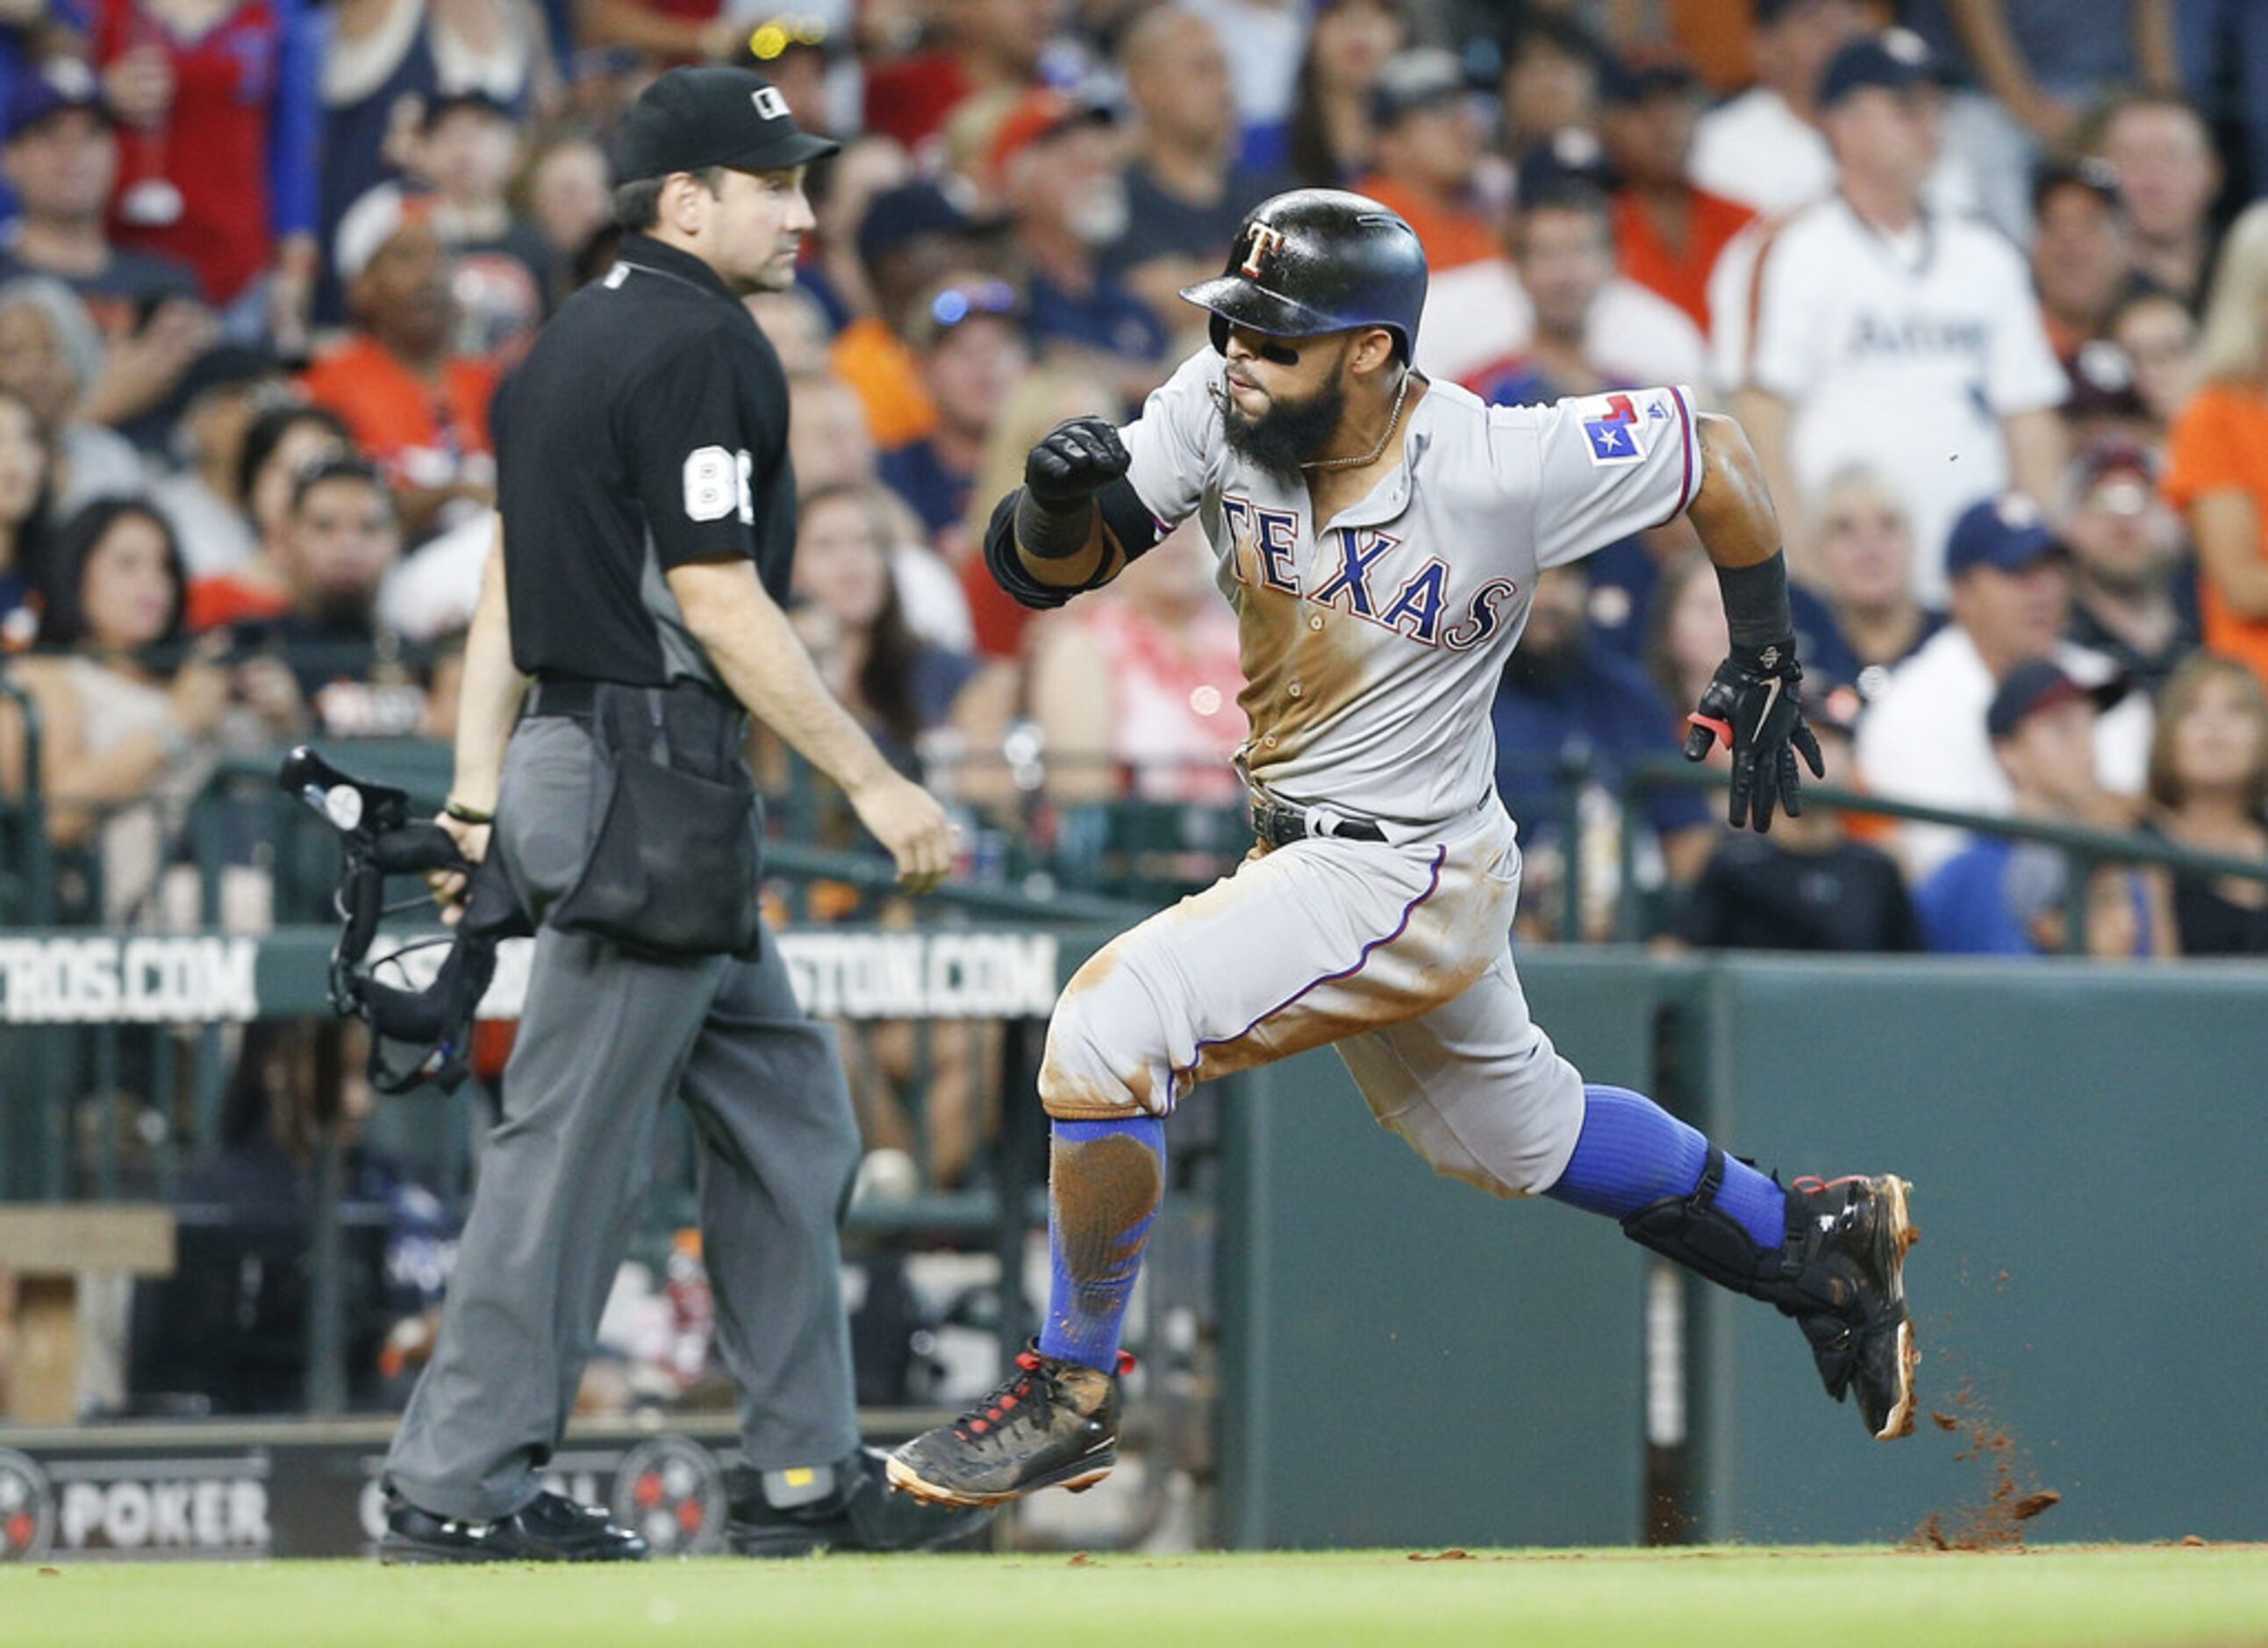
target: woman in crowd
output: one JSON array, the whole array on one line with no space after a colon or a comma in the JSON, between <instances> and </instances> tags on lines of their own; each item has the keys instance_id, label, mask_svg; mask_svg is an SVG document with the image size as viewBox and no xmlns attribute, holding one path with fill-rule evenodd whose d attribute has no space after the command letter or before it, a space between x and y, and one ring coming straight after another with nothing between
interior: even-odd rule
<instances>
[{"instance_id":1,"label":"woman in crowd","mask_svg":"<svg viewBox=\"0 0 2268 1648\"><path fill-rule=\"evenodd\" d=\"M55 517L65 517L87 503L107 496L140 495L146 487L146 473L131 443L114 430L82 417L81 401L102 372L103 344L83 303L60 280L30 276L0 285L0 386L21 399L49 433L54 464L49 477Z\"/></svg>"},{"instance_id":2,"label":"woman in crowd","mask_svg":"<svg viewBox=\"0 0 2268 1648\"><path fill-rule=\"evenodd\" d=\"M972 750L997 749L1009 693L1008 672L918 639L907 622L890 562L894 535L892 503L878 485L854 482L815 488L801 499L793 583L796 627L834 693L873 734L885 754L903 771L918 773L927 757L957 756L956 745Z\"/></svg>"},{"instance_id":3,"label":"woman in crowd","mask_svg":"<svg viewBox=\"0 0 2268 1648\"><path fill-rule=\"evenodd\" d=\"M1831 656L1806 646L1805 663L1827 665L1830 673L1856 682L1869 698L1879 690L1882 673L1905 659L1943 624L1943 616L1924 608L1912 595L1913 541L1907 514L1886 480L1872 470L1856 467L1838 473L1825 487L1818 507L1815 558L1835 633L1845 656Z\"/></svg>"},{"instance_id":4,"label":"woman in crowd","mask_svg":"<svg viewBox=\"0 0 2268 1648\"><path fill-rule=\"evenodd\" d=\"M1380 0L1332 0L1317 9L1296 82L1289 137L1290 168L1303 185L1339 188L1370 170L1372 160L1371 90L1381 67L1405 41L1409 26L1401 11Z\"/></svg>"},{"instance_id":5,"label":"woman in crowd","mask_svg":"<svg viewBox=\"0 0 2268 1648\"><path fill-rule=\"evenodd\" d=\"M139 909L157 882L169 827L210 770L217 731L232 698L232 678L210 655L192 654L171 667L156 654L182 639L185 582L178 544L165 517L135 500L113 499L92 505L67 525L57 545L55 574L42 627L43 652L15 661L11 676L30 694L41 723L40 782L52 839L59 848L96 847L101 875L99 905L86 912L110 923L126 920ZM11 794L23 794L26 743L21 721L11 705L0 721L0 774Z\"/></svg>"},{"instance_id":6,"label":"woman in crowd","mask_svg":"<svg viewBox=\"0 0 2268 1648\"><path fill-rule=\"evenodd\" d=\"M46 573L47 515L54 460L47 430L27 402L11 390L0 388L0 649L14 651L29 645L37 634L42 588Z\"/></svg>"},{"instance_id":7,"label":"woman in crowd","mask_svg":"<svg viewBox=\"0 0 2268 1648\"><path fill-rule=\"evenodd\" d=\"M1233 805L1241 791L1229 759L1249 730L1237 699L1245 684L1240 668L1238 623L1215 584L1216 559L1193 519L1169 535L1110 586L1108 593L1074 604L1035 626L1028 700L1045 742L1048 796L1060 805L1132 800Z\"/></svg>"},{"instance_id":8,"label":"woman in crowd","mask_svg":"<svg viewBox=\"0 0 2268 1648\"><path fill-rule=\"evenodd\" d=\"M1648 602L1644 661L1650 677L1681 715L1698 699L1729 647L1729 634L1719 590L1705 553L1696 548L1678 556L1662 568Z\"/></svg>"},{"instance_id":9,"label":"woman in crowd","mask_svg":"<svg viewBox=\"0 0 2268 1648\"><path fill-rule=\"evenodd\" d=\"M1506 157L1517 161L1565 132L1596 132L1604 48L1578 20L1555 11L1533 8L1505 42L1505 66L1501 80L1504 115L1502 146Z\"/></svg>"},{"instance_id":10,"label":"woman in crowd","mask_svg":"<svg viewBox=\"0 0 2268 1648\"><path fill-rule=\"evenodd\" d=\"M1014 672L920 640L906 624L891 565L892 504L875 484L852 482L818 487L801 499L793 580L793 622L830 691L866 726L887 759L944 794L966 799L985 791L983 767L997 769L1014 688ZM925 1132L931 1182L949 1186L963 1178L990 1120L983 1097L994 1085L979 1079L991 1064L996 1039L986 1034L936 1032L928 1038L928 1078L921 1095L922 1129L915 1128L905 1101L921 1063L914 1025L891 1020L845 1042L864 1133L870 1149L904 1150ZM837 820L821 820L820 839L834 834Z\"/></svg>"},{"instance_id":11,"label":"woman in crowd","mask_svg":"<svg viewBox=\"0 0 2268 1648\"><path fill-rule=\"evenodd\" d=\"M516 182L517 206L549 245L559 279L549 295L555 306L574 290L569 273L597 237L614 231L611 169L604 149L590 133L578 126L556 127L533 144L533 152Z\"/></svg>"},{"instance_id":12,"label":"woman in crowd","mask_svg":"<svg viewBox=\"0 0 2268 1648\"><path fill-rule=\"evenodd\" d=\"M251 558L226 574L198 580L191 587L186 615L191 633L283 616L291 604L281 558L293 488L298 476L317 462L350 454L352 442L344 422L327 409L295 403L271 407L256 417L243 437L237 484L257 547Z\"/></svg>"},{"instance_id":13,"label":"woman in crowd","mask_svg":"<svg viewBox=\"0 0 2268 1648\"><path fill-rule=\"evenodd\" d=\"M2198 344L2196 364L2200 387L2175 422L2162 489L2170 502L2183 511L2198 555L2204 640L2208 649L2240 661L2268 683L2268 200L2252 205L2238 217L2226 238Z\"/></svg>"},{"instance_id":14,"label":"woman in crowd","mask_svg":"<svg viewBox=\"0 0 2268 1648\"><path fill-rule=\"evenodd\" d=\"M2201 851L2268 862L2268 692L2245 667L2228 659L2200 652L2177 669L2162 693L2149 765L2150 822L2168 839ZM2173 905L2181 952L2187 956L2268 954L2268 883L2179 875L2174 878Z\"/></svg>"},{"instance_id":15,"label":"woman in crowd","mask_svg":"<svg viewBox=\"0 0 2268 1648\"><path fill-rule=\"evenodd\" d=\"M2147 287L2124 299L2113 311L2106 329L2132 365L2134 389L2154 427L2154 449L2161 447L2166 433L2193 387L2193 354L2198 321L2176 297Z\"/></svg>"}]
</instances>

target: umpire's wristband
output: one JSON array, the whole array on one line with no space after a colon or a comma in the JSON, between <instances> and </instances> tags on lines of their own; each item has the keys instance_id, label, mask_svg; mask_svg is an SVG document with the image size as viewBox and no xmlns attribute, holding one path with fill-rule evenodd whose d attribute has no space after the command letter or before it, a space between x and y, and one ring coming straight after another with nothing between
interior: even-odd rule
<instances>
[{"instance_id":1,"label":"umpire's wristband","mask_svg":"<svg viewBox=\"0 0 2268 1648\"><path fill-rule=\"evenodd\" d=\"M1735 646L1756 648L1785 645L1793 630L1788 580L1784 553L1777 550L1769 559L1753 565L1738 567L1715 566L1731 639Z\"/></svg>"}]
</instances>

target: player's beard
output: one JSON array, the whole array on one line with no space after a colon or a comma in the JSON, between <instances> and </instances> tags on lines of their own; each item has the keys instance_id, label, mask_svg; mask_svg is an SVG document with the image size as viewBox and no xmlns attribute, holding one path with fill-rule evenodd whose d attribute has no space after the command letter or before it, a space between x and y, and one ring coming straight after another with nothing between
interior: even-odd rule
<instances>
[{"instance_id":1,"label":"player's beard","mask_svg":"<svg viewBox=\"0 0 2268 1648\"><path fill-rule=\"evenodd\" d=\"M1296 402L1271 396L1267 410L1255 418L1245 413L1224 388L1219 391L1226 442L1233 454L1287 487L1301 482L1303 464L1314 459L1338 432L1346 410L1347 399L1344 373L1336 373L1308 398Z\"/></svg>"}]
</instances>

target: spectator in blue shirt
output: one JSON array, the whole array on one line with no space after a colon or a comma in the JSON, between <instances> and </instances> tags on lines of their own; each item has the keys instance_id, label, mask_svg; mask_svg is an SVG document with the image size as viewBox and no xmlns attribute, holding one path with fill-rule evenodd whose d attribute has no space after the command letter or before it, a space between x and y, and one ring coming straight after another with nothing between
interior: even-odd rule
<instances>
[{"instance_id":1,"label":"spectator in blue shirt","mask_svg":"<svg viewBox=\"0 0 2268 1648\"><path fill-rule=\"evenodd\" d=\"M2083 689L2053 661L2043 658L2020 663L2005 677L1985 716L1995 755L2011 780L2017 818L2100 827L2124 823L2118 805L2103 793L2095 772L2095 729L2097 713L2125 694L2124 680ZM2059 849L1986 836L1944 863L1921 888L1915 901L1931 950L1946 953L2024 956L2064 949L2068 868ZM2096 957L2139 957L2172 954L2169 894L2160 871L2106 865L2090 873L2087 952Z\"/></svg>"},{"instance_id":2,"label":"spectator in blue shirt","mask_svg":"<svg viewBox=\"0 0 2268 1648\"><path fill-rule=\"evenodd\" d=\"M1245 213L1263 199L1297 184L1287 174L1261 174L1236 164L1239 134L1228 56L1212 24L1192 10L1166 4L1147 9L1130 27L1121 47L1129 96L1138 117L1133 154L1123 175L1130 211L1127 228L1102 254L1102 269L1145 300L1170 330L1186 324L1189 311L1178 296L1180 289L1219 273Z\"/></svg>"},{"instance_id":3,"label":"spectator in blue shirt","mask_svg":"<svg viewBox=\"0 0 2268 1648\"><path fill-rule=\"evenodd\" d=\"M1102 254L1130 225L1117 114L1110 107L1043 89L1027 92L1003 119L989 153L998 192L1011 210L1016 250L1028 274L1031 335L1044 360L1105 373L1126 399L1138 403L1166 376L1168 335L1163 321L1135 292L1104 271Z\"/></svg>"}]
</instances>

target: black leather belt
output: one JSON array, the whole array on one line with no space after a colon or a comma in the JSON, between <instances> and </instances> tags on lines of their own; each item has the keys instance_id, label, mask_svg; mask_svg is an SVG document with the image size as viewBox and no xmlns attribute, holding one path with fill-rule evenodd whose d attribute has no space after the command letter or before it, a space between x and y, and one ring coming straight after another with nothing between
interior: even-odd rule
<instances>
[{"instance_id":1,"label":"black leather belt","mask_svg":"<svg viewBox=\"0 0 2268 1648\"><path fill-rule=\"evenodd\" d=\"M1380 826L1369 821L1335 816L1327 821L1319 817L1314 810L1252 796L1250 803L1255 837L1271 846L1283 846L1301 839L1318 838L1383 843L1387 838Z\"/></svg>"},{"instance_id":2,"label":"black leather belt","mask_svg":"<svg viewBox=\"0 0 2268 1648\"><path fill-rule=\"evenodd\" d=\"M557 676L540 677L530 685L523 713L529 717L559 717L588 721L593 716L600 688L617 684L587 677ZM659 690L669 698L677 698L699 706L737 714L740 706L690 678L681 678ZM640 691L648 690L631 686L629 691Z\"/></svg>"},{"instance_id":3,"label":"black leather belt","mask_svg":"<svg viewBox=\"0 0 2268 1648\"><path fill-rule=\"evenodd\" d=\"M582 677L547 677L539 679L531 685L525 704L524 713L530 717L557 717L586 720L593 714L599 682Z\"/></svg>"}]
</instances>

